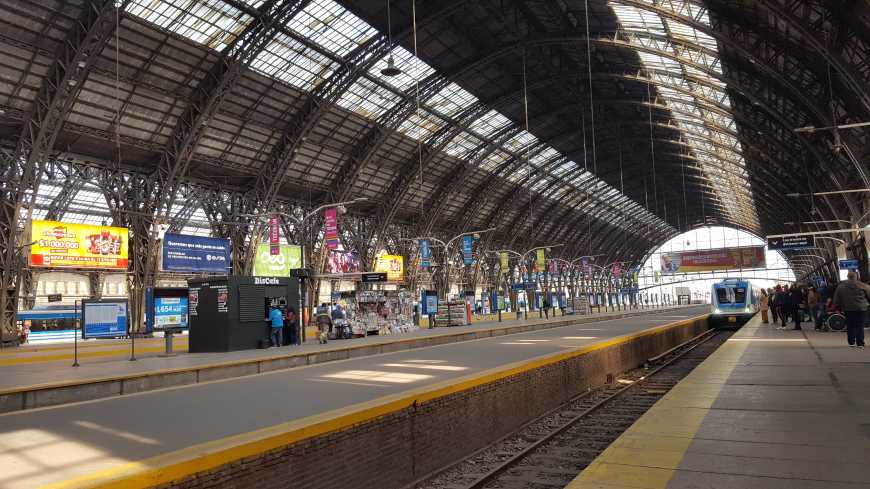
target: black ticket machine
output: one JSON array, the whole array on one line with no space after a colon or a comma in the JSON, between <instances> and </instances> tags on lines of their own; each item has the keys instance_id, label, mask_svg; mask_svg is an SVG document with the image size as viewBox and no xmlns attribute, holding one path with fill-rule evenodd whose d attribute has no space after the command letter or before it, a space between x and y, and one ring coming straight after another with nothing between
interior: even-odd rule
<instances>
[{"instance_id":1,"label":"black ticket machine","mask_svg":"<svg viewBox=\"0 0 870 489\"><path fill-rule=\"evenodd\" d=\"M190 353L211 352L223 352L258 348L262 341L268 341L269 331L268 319L270 308L274 305L284 308L293 307L297 312L302 310L302 281L297 277L259 277L230 276L195 279L188 280L189 348Z\"/></svg>"}]
</instances>

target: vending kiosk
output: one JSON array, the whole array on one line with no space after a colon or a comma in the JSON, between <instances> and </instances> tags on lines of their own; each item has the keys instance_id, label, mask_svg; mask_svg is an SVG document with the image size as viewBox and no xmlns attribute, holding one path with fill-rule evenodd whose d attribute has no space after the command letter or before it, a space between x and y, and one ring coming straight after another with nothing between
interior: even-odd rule
<instances>
[{"instance_id":1,"label":"vending kiosk","mask_svg":"<svg viewBox=\"0 0 870 489\"><path fill-rule=\"evenodd\" d=\"M301 277L255 277L230 276L213 278L192 279L188 281L189 349L190 353L209 352L223 352L257 348L268 344L270 328L268 319L270 307L294 308L298 317L303 309L304 286ZM297 328L302 323L297 320Z\"/></svg>"}]
</instances>

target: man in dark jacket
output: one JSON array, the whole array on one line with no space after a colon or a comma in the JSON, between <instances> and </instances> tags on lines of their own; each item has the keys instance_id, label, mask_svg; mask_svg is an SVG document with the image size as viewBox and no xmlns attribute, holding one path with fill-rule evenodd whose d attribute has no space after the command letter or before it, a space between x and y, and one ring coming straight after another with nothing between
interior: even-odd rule
<instances>
[{"instance_id":1,"label":"man in dark jacket","mask_svg":"<svg viewBox=\"0 0 870 489\"><path fill-rule=\"evenodd\" d=\"M776 303L781 324L779 329L786 329L786 324L788 319L787 316L790 311L790 301L787 286L785 286L776 293Z\"/></svg>"},{"instance_id":2,"label":"man in dark jacket","mask_svg":"<svg viewBox=\"0 0 870 489\"><path fill-rule=\"evenodd\" d=\"M803 290L795 284L791 288L789 294L789 301L791 305L791 313L794 324L794 330L801 330L801 326L802 308L805 302Z\"/></svg>"},{"instance_id":3,"label":"man in dark jacket","mask_svg":"<svg viewBox=\"0 0 870 489\"><path fill-rule=\"evenodd\" d=\"M780 285L776 285L775 289L769 289L769 309L772 315L772 324L777 324L779 316L779 311L778 296L781 289Z\"/></svg>"},{"instance_id":4,"label":"man in dark jacket","mask_svg":"<svg viewBox=\"0 0 870 489\"><path fill-rule=\"evenodd\" d=\"M865 348L864 327L865 316L868 306L868 297L870 297L870 286L859 281L856 272L850 271L847 276L847 280L840 283L835 292L833 301L845 315L847 323L847 340L850 347L856 347L863 350Z\"/></svg>"}]
</instances>

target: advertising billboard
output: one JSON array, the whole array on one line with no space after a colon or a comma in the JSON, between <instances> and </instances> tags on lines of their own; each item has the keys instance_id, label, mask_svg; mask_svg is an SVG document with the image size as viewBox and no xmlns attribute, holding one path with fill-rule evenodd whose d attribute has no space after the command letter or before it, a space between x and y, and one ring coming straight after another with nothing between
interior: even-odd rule
<instances>
[{"instance_id":1,"label":"advertising billboard","mask_svg":"<svg viewBox=\"0 0 870 489\"><path fill-rule=\"evenodd\" d=\"M467 236L463 236L462 249L463 258L463 262L465 265L469 265L473 264L473 249L474 237L470 235L465 235Z\"/></svg>"},{"instance_id":2,"label":"advertising billboard","mask_svg":"<svg viewBox=\"0 0 870 489\"><path fill-rule=\"evenodd\" d=\"M227 273L230 266L230 239L205 237L189 235L173 234L167 233L164 237L162 245L162 260L161 267L162 271L182 272Z\"/></svg>"},{"instance_id":3,"label":"advertising billboard","mask_svg":"<svg viewBox=\"0 0 870 489\"><path fill-rule=\"evenodd\" d=\"M125 336L127 332L128 318L128 304L126 299L84 299L82 303L82 335L83 339L92 338L111 338Z\"/></svg>"},{"instance_id":4,"label":"advertising billboard","mask_svg":"<svg viewBox=\"0 0 870 489\"><path fill-rule=\"evenodd\" d=\"M128 228L35 220L30 223L30 239L33 243L31 246L30 265L34 267L107 269L124 270L128 267Z\"/></svg>"},{"instance_id":5,"label":"advertising billboard","mask_svg":"<svg viewBox=\"0 0 870 489\"><path fill-rule=\"evenodd\" d=\"M177 328L188 329L188 297L158 297L154 299L154 329L159 330L173 329Z\"/></svg>"},{"instance_id":6,"label":"advertising billboard","mask_svg":"<svg viewBox=\"0 0 870 489\"><path fill-rule=\"evenodd\" d=\"M327 272L331 274L346 273L357 273L361 271L359 254L355 252L334 250L330 252L327 264Z\"/></svg>"},{"instance_id":7,"label":"advertising billboard","mask_svg":"<svg viewBox=\"0 0 870 489\"><path fill-rule=\"evenodd\" d=\"M720 249L662 253L660 259L661 273L667 274L691 272L761 268L766 267L765 250L764 246L755 246L751 247L727 248Z\"/></svg>"},{"instance_id":8,"label":"advertising billboard","mask_svg":"<svg viewBox=\"0 0 870 489\"><path fill-rule=\"evenodd\" d=\"M402 281L404 277L404 257L400 255L388 255L384 254L379 256L375 265L375 272L380 272L387 273L388 279L390 281Z\"/></svg>"},{"instance_id":9,"label":"advertising billboard","mask_svg":"<svg viewBox=\"0 0 870 489\"><path fill-rule=\"evenodd\" d=\"M336 207L324 209L325 228L324 229L324 238L326 243L326 247L331 250L334 250L338 248L339 237L338 230L338 216Z\"/></svg>"},{"instance_id":10,"label":"advertising billboard","mask_svg":"<svg viewBox=\"0 0 870 489\"><path fill-rule=\"evenodd\" d=\"M431 267L431 249L430 244L428 239L422 239L419 241L420 257L420 264L421 268L425 270Z\"/></svg>"},{"instance_id":11,"label":"advertising billboard","mask_svg":"<svg viewBox=\"0 0 870 489\"><path fill-rule=\"evenodd\" d=\"M260 243L257 248L253 271L253 276L263 276L286 277L290 276L291 270L303 268L302 246L297 245L281 244L279 255L272 255L270 249L270 244L266 243Z\"/></svg>"}]
</instances>

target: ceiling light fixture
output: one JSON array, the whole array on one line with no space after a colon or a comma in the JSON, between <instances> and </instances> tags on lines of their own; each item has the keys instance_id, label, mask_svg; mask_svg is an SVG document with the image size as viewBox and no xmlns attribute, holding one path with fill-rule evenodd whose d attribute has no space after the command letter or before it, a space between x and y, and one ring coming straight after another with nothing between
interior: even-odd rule
<instances>
[{"instance_id":1,"label":"ceiling light fixture","mask_svg":"<svg viewBox=\"0 0 870 489\"><path fill-rule=\"evenodd\" d=\"M387 66L381 70L381 75L388 77L396 76L402 73L402 70L396 67L394 59L392 55L393 43L392 44L391 25L390 0L387 0L387 12L388 34L388 41L390 53L387 62Z\"/></svg>"}]
</instances>

